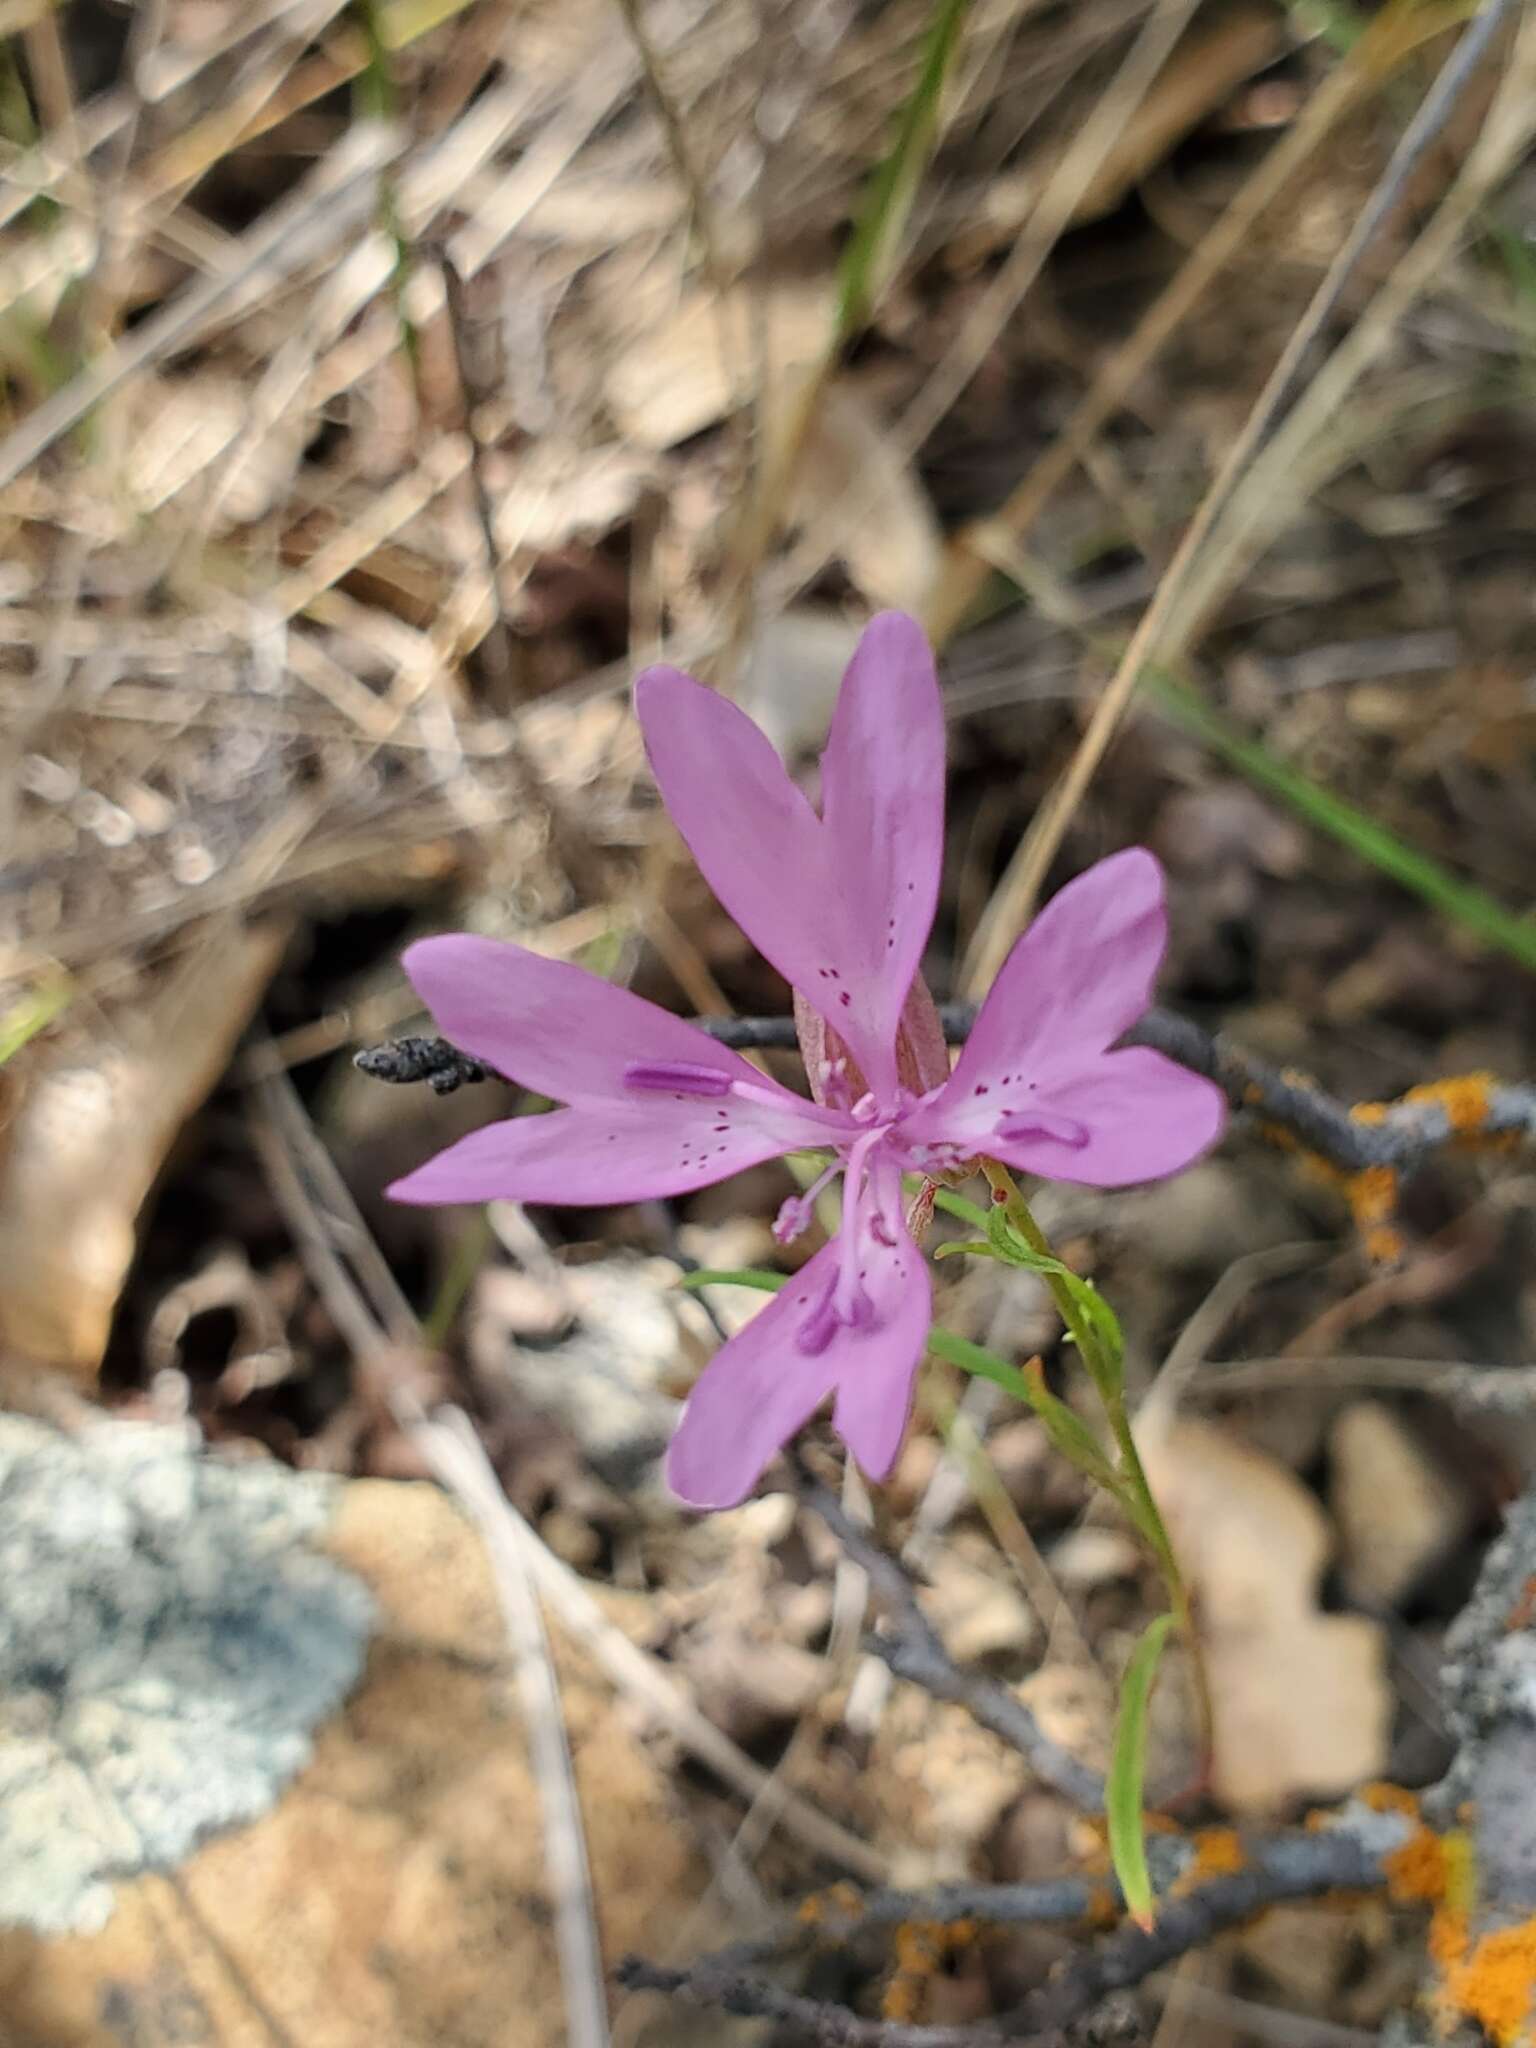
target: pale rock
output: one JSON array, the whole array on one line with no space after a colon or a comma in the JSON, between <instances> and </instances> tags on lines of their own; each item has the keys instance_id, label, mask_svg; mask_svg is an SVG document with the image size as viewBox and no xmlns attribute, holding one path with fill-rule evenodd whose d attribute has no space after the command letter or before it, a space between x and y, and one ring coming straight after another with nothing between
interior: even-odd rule
<instances>
[{"instance_id":1,"label":"pale rock","mask_svg":"<svg viewBox=\"0 0 1536 2048\"><path fill-rule=\"evenodd\" d=\"M269 2048L278 2038L317 2048L561 2047L567 2038L537 1786L530 1770L494 1582L478 1536L448 1499L427 1484L319 1484L270 1467L227 1468L144 1426L118 1425L106 1444L109 1476L32 1471L30 1484L47 1486L60 1561L39 1550L29 1579L1 1578L6 1643L26 1634L37 1680L25 1695L9 1669L8 1714L29 1713L35 1751L48 1741L50 1711L72 1741L89 1719L75 1705L123 1701L105 1743L39 1766L25 1790L56 1786L52 1832L34 1836L54 1927L71 1918L73 1932L0 1932L0 2002L7 2039L40 2048ZM629 1948L666 1954L708 1883L666 1784L604 1681L557 1637L554 1648L608 1966ZM696 2038L687 2018L652 2005L638 2040L673 2048ZM89 1824L80 1850L69 1835L79 1800L93 1800L115 1860L79 1874L97 1850ZM0 1472L8 1532L22 1507L14 1446ZM40 1635L49 1612L68 1675L42 1671ZM0 1834L28 1824L13 1791L0 1790ZM262 1796L222 1797L233 1776ZM130 1653L140 1658L137 1680L116 1667ZM100 1457L88 1443L65 1460Z\"/></svg>"},{"instance_id":2,"label":"pale rock","mask_svg":"<svg viewBox=\"0 0 1536 2048\"><path fill-rule=\"evenodd\" d=\"M1472 1499L1389 1405L1372 1399L1353 1402L1335 1419L1328 1439L1331 1463L1329 1503L1338 1527L1343 1580L1350 1597L1368 1606L1394 1607L1468 1533L1476 1509Z\"/></svg>"},{"instance_id":3,"label":"pale rock","mask_svg":"<svg viewBox=\"0 0 1536 2048\"><path fill-rule=\"evenodd\" d=\"M1113 1581L1134 1577L1143 1565L1145 1555L1134 1539L1122 1530L1086 1523L1068 1533L1049 1551L1047 1561L1053 1578L1068 1591L1088 1591Z\"/></svg>"},{"instance_id":4,"label":"pale rock","mask_svg":"<svg viewBox=\"0 0 1536 2048\"><path fill-rule=\"evenodd\" d=\"M921 1606L940 1633L952 1658L962 1666L990 1656L1027 1649L1037 1633L1037 1623L1017 1585L999 1568L987 1569L946 1548L934 1556L927 1566L928 1585L918 1593Z\"/></svg>"}]
</instances>

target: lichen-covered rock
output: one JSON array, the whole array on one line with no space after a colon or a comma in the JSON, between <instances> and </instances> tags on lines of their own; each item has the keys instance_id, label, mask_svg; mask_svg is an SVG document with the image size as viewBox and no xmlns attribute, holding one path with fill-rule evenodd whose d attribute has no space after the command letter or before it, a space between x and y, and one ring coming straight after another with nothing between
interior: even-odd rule
<instances>
[{"instance_id":1,"label":"lichen-covered rock","mask_svg":"<svg viewBox=\"0 0 1536 2048\"><path fill-rule=\"evenodd\" d=\"M0 1712L40 1714L37 1660L54 1618L83 1716L105 1695L113 1734L82 1772L60 1743L22 1784L2 1854L12 1897L28 1889L16 1851L28 1799L51 1799L46 1830L33 1822L33 1860L61 1870L50 1896L91 1900L70 1933L0 1932L0 2011L9 2048L269 2048L279 2039L314 2048L561 2048L567 2036L536 1786L531 1774L494 1583L476 1531L433 1486L373 1481L328 1487L271 1467L230 1467L195 1457L175 1433L125 1425L0 1489L0 1543L16 1511L39 1520L53 1472L51 1535L27 1556L35 1580L18 1630L12 1548L0 1557L0 1635L28 1641L33 1683L0 1704ZM604 1680L557 1642L556 1657L607 1957L635 1948L665 1955L708 1885L683 1816L672 1810L666 1782ZM159 1846L150 1859L110 1826L126 1810ZM688 2031L658 2006L651 2040L681 2048ZM263 1772L264 1810L236 1813L229 1781L252 1789ZM169 1627L162 1656L152 1616L157 1586ZM157 1807L170 1801L197 1820L172 1828ZM151 1729L132 1746L125 1725L140 1708ZM189 1782L200 1770L214 1790L200 1800ZM82 1825L87 1848L64 1851ZM366 1637L366 1667L348 1693Z\"/></svg>"},{"instance_id":2,"label":"lichen-covered rock","mask_svg":"<svg viewBox=\"0 0 1536 2048\"><path fill-rule=\"evenodd\" d=\"M374 1604L362 1582L313 1547L332 1505L333 1486L262 1464L234 1464L201 1457L193 1431L102 1421L71 1437L18 1417L0 1417L0 1924L55 1932L99 1929L111 1914L113 1882L146 1870L173 1871L203 1834L264 1814L311 1753L311 1733L358 1678L371 1629Z\"/></svg>"}]
</instances>

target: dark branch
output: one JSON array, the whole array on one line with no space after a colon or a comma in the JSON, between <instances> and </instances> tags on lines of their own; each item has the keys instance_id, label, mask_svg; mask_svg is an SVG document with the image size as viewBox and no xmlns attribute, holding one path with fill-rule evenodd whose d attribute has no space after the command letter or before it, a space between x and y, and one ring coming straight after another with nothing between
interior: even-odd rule
<instances>
[{"instance_id":1,"label":"dark branch","mask_svg":"<svg viewBox=\"0 0 1536 2048\"><path fill-rule=\"evenodd\" d=\"M872 1636L869 1646L897 1676L915 1684L936 1698L964 1706L976 1720L1019 1753L1039 1778L1084 1810L1102 1810L1104 1791L1102 1778L1045 1734L1032 1712L1007 1685L981 1674L965 1673L953 1662L917 1602L914 1588L905 1571L848 1518L834 1496L816 1481L802 1477L801 1498L827 1525L852 1561L864 1571L886 1615L889 1631Z\"/></svg>"},{"instance_id":2,"label":"dark branch","mask_svg":"<svg viewBox=\"0 0 1536 2048\"><path fill-rule=\"evenodd\" d=\"M1409 1823L1400 1816L1360 1815L1358 1828L1349 1822L1325 1831L1279 1836L1251 1848L1248 1868L1212 1879L1183 1896L1162 1896L1151 1931L1124 1924L1092 1950L1075 1958L1012 2012L992 2022L941 2027L865 2018L835 2004L800 1996L751 1973L740 1945L680 1970L629 1956L618 1968L619 1981L628 1988L659 1990L698 2006L796 2024L821 2048L984 2048L997 2041L1057 2041L1113 1994L1131 1989L1177 1958L1269 1906L1341 1889L1375 1889L1383 1883L1383 1858L1401 1845ZM991 1926L1087 1917L1094 1890L1087 1881L1066 1880L1054 1885L946 1886L926 1894L874 1893L833 1922L818 1914L805 1934L848 1936L869 1925L967 1918Z\"/></svg>"},{"instance_id":3,"label":"dark branch","mask_svg":"<svg viewBox=\"0 0 1536 2048\"><path fill-rule=\"evenodd\" d=\"M1393 1102L1368 1121L1306 1079L1279 1070L1174 1012L1154 1008L1127 1034L1125 1043L1150 1047L1218 1084L1233 1109L1280 1130L1348 1175L1383 1165L1407 1172L1457 1138L1536 1137L1536 1086L1490 1084L1474 1131L1456 1122L1447 1103L1431 1094ZM487 1069L438 1039L408 1037L357 1054L356 1063L364 1071L391 1082L425 1079L442 1094L463 1082L486 1078ZM699 1026L722 1044L744 1052L793 1048L797 1044L793 1018L785 1017L704 1019ZM953 1004L940 1008L946 1034L952 1044L965 1041L975 1016L975 1005Z\"/></svg>"}]
</instances>

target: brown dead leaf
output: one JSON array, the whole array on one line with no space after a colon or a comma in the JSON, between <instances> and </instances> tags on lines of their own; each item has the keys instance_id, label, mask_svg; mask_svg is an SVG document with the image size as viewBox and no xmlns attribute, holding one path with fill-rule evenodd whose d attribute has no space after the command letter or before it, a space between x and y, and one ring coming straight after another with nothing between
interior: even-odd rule
<instances>
[{"instance_id":1,"label":"brown dead leaf","mask_svg":"<svg viewBox=\"0 0 1536 2048\"><path fill-rule=\"evenodd\" d=\"M626 331L613 352L603 388L611 411L624 437L646 449L663 451L719 422L752 392L752 353L760 329L770 385L782 384L788 373L810 364L826 341L831 319L830 288L825 281L782 279L719 296L704 288L682 294L673 309L633 333L636 306L631 299L613 309Z\"/></svg>"},{"instance_id":2,"label":"brown dead leaf","mask_svg":"<svg viewBox=\"0 0 1536 2048\"><path fill-rule=\"evenodd\" d=\"M851 516L826 541L844 563L854 583L873 608L892 606L919 613L938 574L943 545L936 515L909 462L900 453L878 411L859 388L845 379L823 392L800 455L790 514L804 525L814 525L827 507L846 501ZM864 508L874 502L879 514L872 518Z\"/></svg>"},{"instance_id":3,"label":"brown dead leaf","mask_svg":"<svg viewBox=\"0 0 1536 2048\"><path fill-rule=\"evenodd\" d=\"M1386 1763L1391 1714L1384 1631L1363 1617L1324 1615L1317 1608L1317 1583L1331 1547L1331 1531L1314 1497L1288 1469L1211 1424L1186 1420L1142 1445L1148 1475L1193 1595L1206 1653L1216 1712L1215 1791L1228 1807L1244 1813L1271 1813L1300 1796L1338 1794L1381 1772Z\"/></svg>"},{"instance_id":4,"label":"brown dead leaf","mask_svg":"<svg viewBox=\"0 0 1536 2048\"><path fill-rule=\"evenodd\" d=\"M8 1351L95 1379L117 1299L134 1252L136 1218L178 1133L218 1080L281 955L287 931L275 922L248 928L228 922L209 933L137 1008L117 1014L88 1041L72 1030L35 1041L7 1072L16 1090L15 1108L0 1130L0 1340Z\"/></svg>"}]
</instances>

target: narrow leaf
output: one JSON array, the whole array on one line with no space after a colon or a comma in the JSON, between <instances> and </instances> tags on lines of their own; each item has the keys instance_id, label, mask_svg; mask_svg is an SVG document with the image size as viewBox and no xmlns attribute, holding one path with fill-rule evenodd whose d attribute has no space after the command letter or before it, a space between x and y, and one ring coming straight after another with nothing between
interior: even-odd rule
<instances>
[{"instance_id":1,"label":"narrow leaf","mask_svg":"<svg viewBox=\"0 0 1536 2048\"><path fill-rule=\"evenodd\" d=\"M988 1211L946 1187L939 1187L935 1189L934 1201L937 1208L967 1223L973 1228L984 1231L988 1228L989 1217Z\"/></svg>"},{"instance_id":2,"label":"narrow leaf","mask_svg":"<svg viewBox=\"0 0 1536 2048\"><path fill-rule=\"evenodd\" d=\"M1131 1919L1144 1930L1151 1930L1154 1917L1154 1896L1146 1860L1143 1803L1149 1702L1160 1658L1174 1618L1166 1613L1154 1619L1140 1637L1124 1675L1110 1767L1106 1780L1105 1807L1112 1863Z\"/></svg>"},{"instance_id":3,"label":"narrow leaf","mask_svg":"<svg viewBox=\"0 0 1536 2048\"><path fill-rule=\"evenodd\" d=\"M928 1348L936 1356L974 1376L990 1380L1021 1402L1033 1405L1033 1397L1029 1383L1018 1369L983 1347L935 1325L928 1334Z\"/></svg>"},{"instance_id":4,"label":"narrow leaf","mask_svg":"<svg viewBox=\"0 0 1536 2048\"><path fill-rule=\"evenodd\" d=\"M1536 968L1536 918L1511 911L1473 884L1465 881L1364 813L1274 756L1267 748L1243 735L1187 685L1162 672L1151 672L1142 685L1170 717L1227 760L1257 786L1277 795L1310 824L1326 833L1480 937L1530 968Z\"/></svg>"},{"instance_id":5,"label":"narrow leaf","mask_svg":"<svg viewBox=\"0 0 1536 2048\"><path fill-rule=\"evenodd\" d=\"M786 1284L789 1276L760 1269L699 1269L682 1274L680 1283L685 1289L695 1290L714 1285L733 1285L768 1292L777 1292Z\"/></svg>"},{"instance_id":6,"label":"narrow leaf","mask_svg":"<svg viewBox=\"0 0 1536 2048\"><path fill-rule=\"evenodd\" d=\"M938 132L943 91L958 48L968 0L936 0L920 73L900 116L892 147L872 178L839 270L835 345L840 346L866 323L894 269L901 238Z\"/></svg>"},{"instance_id":7,"label":"narrow leaf","mask_svg":"<svg viewBox=\"0 0 1536 2048\"><path fill-rule=\"evenodd\" d=\"M1091 1432L1071 1407L1049 1391L1045 1384L1043 1367L1037 1358L1025 1370L1026 1398L1041 1421L1052 1444L1071 1463L1118 1501L1124 1498L1122 1478L1106 1457Z\"/></svg>"}]
</instances>

